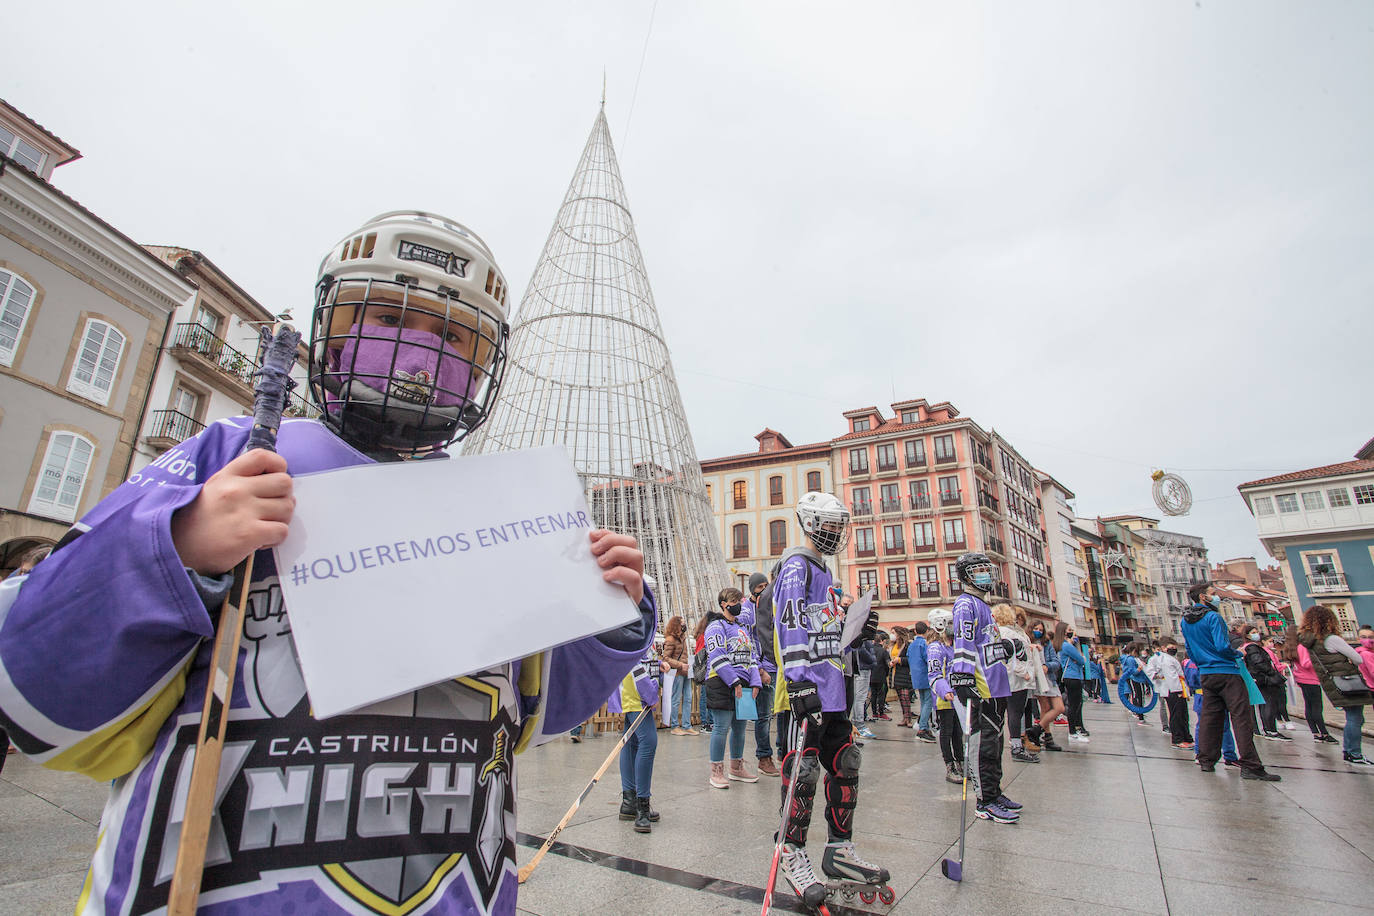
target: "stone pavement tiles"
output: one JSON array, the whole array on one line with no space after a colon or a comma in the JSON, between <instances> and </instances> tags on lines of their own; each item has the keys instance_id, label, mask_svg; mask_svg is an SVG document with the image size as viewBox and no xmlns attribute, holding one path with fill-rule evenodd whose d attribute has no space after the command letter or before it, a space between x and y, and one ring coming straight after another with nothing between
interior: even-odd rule
<instances>
[{"instance_id":1,"label":"stone pavement tiles","mask_svg":"<svg viewBox=\"0 0 1374 916\"><path fill-rule=\"evenodd\" d=\"M1026 807L1020 824L1008 826L970 819L964 881L957 885L940 875L940 859L956 853L960 788L945 782L937 746L915 742L911 731L880 721L865 748L855 833L861 853L893 872L894 907L841 901L833 913L1011 912L1019 914L1320 912L1324 915L1374 911L1374 774L1354 771L1341 762L1339 746L1315 745L1302 729L1291 742L1258 742L1266 765L1285 778L1277 784L1242 781L1236 769L1202 775L1187 752L1173 750L1153 715L1140 727L1117 705L1085 709L1091 742L1067 745L1065 753L1044 753L1038 766L1006 761L1004 791ZM645 836L618 819L619 777L614 763L520 893L520 912L542 916L676 912L687 914L757 914L778 824L779 779L733 784L728 792L708 788L708 737L673 737L660 730L653 799L664 820ZM83 778L44 770L12 756L0 778L0 914L71 913L96 834L105 788ZM557 742L522 755L518 768L521 865L527 862L615 743L610 734L577 744ZM818 869L826 830L818 803L809 847ZM783 888L776 910L801 911ZM752 767L752 731L745 751Z\"/></svg>"}]
</instances>

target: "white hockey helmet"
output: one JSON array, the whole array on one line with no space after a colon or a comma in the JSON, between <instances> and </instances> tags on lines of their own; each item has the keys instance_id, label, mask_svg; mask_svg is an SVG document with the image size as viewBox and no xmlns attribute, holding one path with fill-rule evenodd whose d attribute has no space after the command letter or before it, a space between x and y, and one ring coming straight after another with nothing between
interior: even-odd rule
<instances>
[{"instance_id":1,"label":"white hockey helmet","mask_svg":"<svg viewBox=\"0 0 1374 916\"><path fill-rule=\"evenodd\" d=\"M801 528L811 539L817 551L822 554L831 555L838 553L848 540L850 513L841 501L832 494L816 491L811 491L802 496L796 508L796 515Z\"/></svg>"},{"instance_id":2,"label":"white hockey helmet","mask_svg":"<svg viewBox=\"0 0 1374 916\"><path fill-rule=\"evenodd\" d=\"M504 373L509 332L506 282L488 246L473 232L455 221L420 210L386 212L373 218L336 244L320 263L312 327L310 361L310 390L323 412L322 419L344 439L360 448L410 452L441 447L461 438L486 420Z\"/></svg>"},{"instance_id":3,"label":"white hockey helmet","mask_svg":"<svg viewBox=\"0 0 1374 916\"><path fill-rule=\"evenodd\" d=\"M947 633L952 623L953 616L951 610L942 608L938 608L931 611L928 616L927 625L937 633L942 635Z\"/></svg>"}]
</instances>

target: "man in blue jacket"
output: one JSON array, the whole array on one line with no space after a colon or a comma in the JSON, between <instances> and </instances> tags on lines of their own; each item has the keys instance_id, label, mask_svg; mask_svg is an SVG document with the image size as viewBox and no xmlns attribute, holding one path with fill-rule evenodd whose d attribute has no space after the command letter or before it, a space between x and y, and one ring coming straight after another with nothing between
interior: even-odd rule
<instances>
[{"instance_id":1,"label":"man in blue jacket","mask_svg":"<svg viewBox=\"0 0 1374 916\"><path fill-rule=\"evenodd\" d=\"M928 671L928 645L926 637L929 629L925 621L918 621L915 625L915 637L907 648L908 661L913 690L920 700L920 713L915 736L924 742L933 743L937 740L930 728L933 715L934 701Z\"/></svg>"},{"instance_id":2,"label":"man in blue jacket","mask_svg":"<svg viewBox=\"0 0 1374 916\"><path fill-rule=\"evenodd\" d=\"M1202 704L1198 719L1197 734L1198 762L1203 772L1213 772L1221 753L1221 739L1225 716L1229 713L1236 746L1240 758L1243 778L1275 782L1282 778L1266 771L1258 755L1253 738L1253 716L1250 708L1248 691L1240 673L1241 655L1231 648L1228 630L1217 609L1220 601L1209 582L1200 582L1189 588L1189 597L1193 604L1184 614L1182 630L1190 658L1198 667L1202 692Z\"/></svg>"}]
</instances>

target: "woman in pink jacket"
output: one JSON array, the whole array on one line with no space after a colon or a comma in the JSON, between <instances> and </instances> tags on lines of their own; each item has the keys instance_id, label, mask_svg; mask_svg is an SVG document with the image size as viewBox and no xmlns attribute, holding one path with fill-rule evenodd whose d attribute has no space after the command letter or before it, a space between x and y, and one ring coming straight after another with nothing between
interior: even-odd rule
<instances>
[{"instance_id":1,"label":"woman in pink jacket","mask_svg":"<svg viewBox=\"0 0 1374 916\"><path fill-rule=\"evenodd\" d=\"M1290 664L1293 677L1303 696L1305 718L1315 741L1323 743L1338 743L1336 739L1329 734L1323 718L1323 696L1319 679L1314 669L1307 649L1297 643L1296 632L1292 632L1283 645L1280 654L1282 659Z\"/></svg>"}]
</instances>

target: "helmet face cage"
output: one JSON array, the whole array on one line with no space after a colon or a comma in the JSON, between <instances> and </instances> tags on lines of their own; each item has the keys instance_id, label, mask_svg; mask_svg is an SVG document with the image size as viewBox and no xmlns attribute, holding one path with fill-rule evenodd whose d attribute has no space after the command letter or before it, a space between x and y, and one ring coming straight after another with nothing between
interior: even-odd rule
<instances>
[{"instance_id":1,"label":"helmet face cage","mask_svg":"<svg viewBox=\"0 0 1374 916\"><path fill-rule=\"evenodd\" d=\"M956 573L960 581L966 586L972 586L976 588L986 588L995 583L998 576L998 567L983 553L967 553L959 557L956 561ZM985 571L991 574L992 579L988 586L979 586L973 580L974 574Z\"/></svg>"},{"instance_id":2,"label":"helmet face cage","mask_svg":"<svg viewBox=\"0 0 1374 916\"><path fill-rule=\"evenodd\" d=\"M952 613L943 609L937 609L929 614L927 623L937 634L944 635L947 631L952 622Z\"/></svg>"},{"instance_id":3,"label":"helmet face cage","mask_svg":"<svg viewBox=\"0 0 1374 916\"><path fill-rule=\"evenodd\" d=\"M796 514L803 531L810 537L817 551L824 555L833 555L842 550L848 540L850 513L833 495L816 492L812 492L804 495L798 506Z\"/></svg>"},{"instance_id":4,"label":"helmet face cage","mask_svg":"<svg viewBox=\"0 0 1374 916\"><path fill-rule=\"evenodd\" d=\"M361 448L410 453L440 448L464 437L487 418L505 372L509 327L500 313L462 299L451 289L430 290L399 280L335 278L326 274L319 283L312 325L309 378L312 396L323 412L321 419L346 441Z\"/></svg>"}]
</instances>

